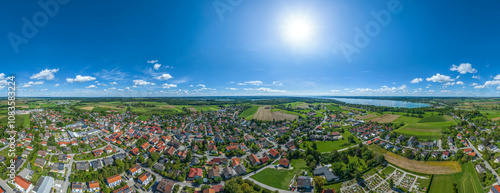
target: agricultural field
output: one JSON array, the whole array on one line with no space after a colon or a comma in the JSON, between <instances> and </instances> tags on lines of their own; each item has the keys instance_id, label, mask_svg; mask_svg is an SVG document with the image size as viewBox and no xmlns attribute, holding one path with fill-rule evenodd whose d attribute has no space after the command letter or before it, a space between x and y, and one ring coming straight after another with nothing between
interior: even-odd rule
<instances>
[{"instance_id":1,"label":"agricultural field","mask_svg":"<svg viewBox=\"0 0 500 193\"><path fill-rule=\"evenodd\" d=\"M368 120L372 122L383 123L388 123L393 121L400 117L400 115L388 114L384 114L384 115Z\"/></svg>"},{"instance_id":2,"label":"agricultural field","mask_svg":"<svg viewBox=\"0 0 500 193\"><path fill-rule=\"evenodd\" d=\"M291 114L283 112L284 110L275 111L271 111L271 107L269 106L261 106L263 107L259 107L257 111L253 116L252 118L254 119L266 121L279 120L293 120L298 119L299 116L294 113L295 114Z\"/></svg>"},{"instance_id":3,"label":"agricultural field","mask_svg":"<svg viewBox=\"0 0 500 193\"><path fill-rule=\"evenodd\" d=\"M356 117L358 119L363 119L361 120L370 119L375 117L378 115L372 114L366 114L368 115L364 115Z\"/></svg>"},{"instance_id":4,"label":"agricultural field","mask_svg":"<svg viewBox=\"0 0 500 193\"><path fill-rule=\"evenodd\" d=\"M252 105L251 107L245 110L239 114L239 117L241 117L248 120L251 120L253 115L256 113L260 106L258 105Z\"/></svg>"},{"instance_id":5,"label":"agricultural field","mask_svg":"<svg viewBox=\"0 0 500 193\"><path fill-rule=\"evenodd\" d=\"M431 193L453 192L453 183L456 183L458 187L458 191L461 193L483 193L484 191L481 185L478 177L472 164L473 163L467 163L462 165L463 171L457 173L445 175L434 175L429 191Z\"/></svg>"},{"instance_id":6,"label":"agricultural field","mask_svg":"<svg viewBox=\"0 0 500 193\"><path fill-rule=\"evenodd\" d=\"M412 171L419 173L426 174L450 174L462 171L462 169L459 163L455 161L426 161L428 162L421 161L411 160L388 151L376 145L373 145L369 148L382 154L386 159L389 163L407 170Z\"/></svg>"},{"instance_id":7,"label":"agricultural field","mask_svg":"<svg viewBox=\"0 0 500 193\"><path fill-rule=\"evenodd\" d=\"M26 127L30 127L30 122L29 115L15 115L15 125L20 126ZM0 119L0 122L3 123L7 123L8 121L8 117L6 115L2 115Z\"/></svg>"},{"instance_id":8,"label":"agricultural field","mask_svg":"<svg viewBox=\"0 0 500 193\"><path fill-rule=\"evenodd\" d=\"M329 105L325 105L326 108L332 111L340 111L340 112L344 111L342 108L335 104L331 104Z\"/></svg>"},{"instance_id":9,"label":"agricultural field","mask_svg":"<svg viewBox=\"0 0 500 193\"><path fill-rule=\"evenodd\" d=\"M405 125L396 131L396 133L405 135L410 136L414 136L421 140L426 140L428 139L433 140L440 139L441 135L441 131L447 129L448 127L457 124L448 116L443 116L435 115L430 117L421 118L402 116L392 122L395 123L404 123Z\"/></svg>"}]
</instances>

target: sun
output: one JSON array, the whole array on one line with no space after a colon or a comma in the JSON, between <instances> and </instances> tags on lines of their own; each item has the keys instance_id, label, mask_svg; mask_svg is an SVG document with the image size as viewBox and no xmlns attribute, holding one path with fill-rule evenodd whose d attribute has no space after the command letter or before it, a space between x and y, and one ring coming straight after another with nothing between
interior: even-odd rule
<instances>
[{"instance_id":1,"label":"sun","mask_svg":"<svg viewBox=\"0 0 500 193\"><path fill-rule=\"evenodd\" d=\"M304 18L293 18L289 20L285 24L284 28L284 32L285 38L293 43L303 44L308 42L311 40L313 33L314 29L311 23L311 22Z\"/></svg>"}]
</instances>

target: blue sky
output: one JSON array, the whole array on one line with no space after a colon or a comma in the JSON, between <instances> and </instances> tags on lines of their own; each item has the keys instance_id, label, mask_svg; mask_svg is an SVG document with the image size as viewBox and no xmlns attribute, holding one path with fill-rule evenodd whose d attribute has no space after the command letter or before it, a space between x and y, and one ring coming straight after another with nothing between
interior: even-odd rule
<instances>
[{"instance_id":1,"label":"blue sky","mask_svg":"<svg viewBox=\"0 0 500 193\"><path fill-rule=\"evenodd\" d=\"M470 2L466 1L431 1L405 0L365 1L283 0L279 1L221 0L197 1L192 0L150 1L100 1L42 0L47 6L28 0L0 1L1 12L0 45L0 89L6 93L5 76L16 75L20 96L189 96L230 95L322 95L429 96L500 96L500 68L498 54L500 43L500 12L494 9L500 4L495 1Z\"/></svg>"}]
</instances>

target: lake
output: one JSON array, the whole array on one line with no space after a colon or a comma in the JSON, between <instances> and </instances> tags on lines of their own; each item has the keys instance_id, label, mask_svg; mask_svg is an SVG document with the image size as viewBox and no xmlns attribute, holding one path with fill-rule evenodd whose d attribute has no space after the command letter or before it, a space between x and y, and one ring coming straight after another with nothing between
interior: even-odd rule
<instances>
[{"instance_id":1,"label":"lake","mask_svg":"<svg viewBox=\"0 0 500 193\"><path fill-rule=\"evenodd\" d=\"M418 103L402 101L390 100L370 99L347 98L346 98L331 98L329 99L334 99L340 101L353 104L371 105L378 106L396 107L405 108L413 108L426 107L430 106L430 105L423 103Z\"/></svg>"}]
</instances>

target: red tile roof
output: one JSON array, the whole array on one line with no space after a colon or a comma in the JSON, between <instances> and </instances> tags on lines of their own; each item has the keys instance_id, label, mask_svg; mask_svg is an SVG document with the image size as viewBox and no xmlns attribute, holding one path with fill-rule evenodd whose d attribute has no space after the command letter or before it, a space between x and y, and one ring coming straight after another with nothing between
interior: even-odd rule
<instances>
[{"instance_id":1,"label":"red tile roof","mask_svg":"<svg viewBox=\"0 0 500 193\"><path fill-rule=\"evenodd\" d=\"M18 176L15 177L14 182L15 183L17 184L24 189L27 190L32 183L26 179L18 175Z\"/></svg>"},{"instance_id":2,"label":"red tile roof","mask_svg":"<svg viewBox=\"0 0 500 193\"><path fill-rule=\"evenodd\" d=\"M203 175L203 170L200 168L190 168L188 177L191 178L195 178L193 177L198 176L202 177Z\"/></svg>"}]
</instances>

